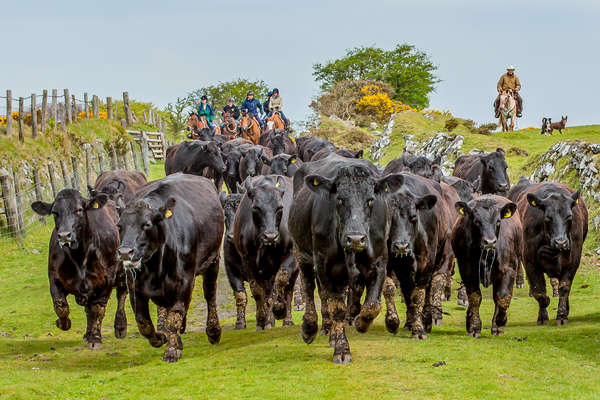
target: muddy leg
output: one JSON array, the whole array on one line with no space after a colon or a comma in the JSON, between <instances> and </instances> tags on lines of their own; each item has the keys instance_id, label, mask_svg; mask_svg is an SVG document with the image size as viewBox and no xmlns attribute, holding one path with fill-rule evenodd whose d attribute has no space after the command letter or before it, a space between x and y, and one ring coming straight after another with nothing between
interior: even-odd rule
<instances>
[{"instance_id":1,"label":"muddy leg","mask_svg":"<svg viewBox=\"0 0 600 400\"><path fill-rule=\"evenodd\" d=\"M217 312L216 295L218 270L219 266L219 259L209 266L203 275L203 286L204 296L207 303L207 319L206 332L208 339L211 344L219 343L221 336L221 329ZM187 310L187 304L185 309Z\"/></svg>"},{"instance_id":2,"label":"muddy leg","mask_svg":"<svg viewBox=\"0 0 600 400\"><path fill-rule=\"evenodd\" d=\"M236 330L245 329L246 327L246 321L245 314L247 303L247 295L245 290L243 291L239 291L234 293L236 305L237 317L235 328Z\"/></svg>"},{"instance_id":3,"label":"muddy leg","mask_svg":"<svg viewBox=\"0 0 600 400\"><path fill-rule=\"evenodd\" d=\"M391 334L396 334L399 328L400 322L395 305L394 298L396 289L395 284L391 278L387 277L384 283L383 294L386 304L386 313L385 322L386 328Z\"/></svg>"},{"instance_id":4,"label":"muddy leg","mask_svg":"<svg viewBox=\"0 0 600 400\"><path fill-rule=\"evenodd\" d=\"M362 295L364 291L364 283L361 277L358 277L354 285L350 285L348 289L347 298L347 315L346 317L347 321L347 325L352 326L361 309L361 301Z\"/></svg>"},{"instance_id":5,"label":"muddy leg","mask_svg":"<svg viewBox=\"0 0 600 400\"><path fill-rule=\"evenodd\" d=\"M556 320L556 326L564 325L568 323L568 315L570 310L569 303L569 296L571 288L571 280L567 278L568 279L561 279L559 283L559 290L558 288L559 296L559 301Z\"/></svg>"},{"instance_id":6,"label":"muddy leg","mask_svg":"<svg viewBox=\"0 0 600 400\"><path fill-rule=\"evenodd\" d=\"M137 323L139 332L146 338L153 347L161 347L166 341L166 335L162 332L156 332L149 313L149 299L136 291L134 296L130 296L130 301L135 313L136 323Z\"/></svg>"},{"instance_id":7,"label":"muddy leg","mask_svg":"<svg viewBox=\"0 0 600 400\"><path fill-rule=\"evenodd\" d=\"M530 284L530 289L532 297L534 297L538 303L539 307L537 322L538 325L545 325L549 323L549 319L547 309L550 303L550 298L546 294L546 283L543 272L533 271L530 270L534 268L526 269L528 280Z\"/></svg>"},{"instance_id":8,"label":"muddy leg","mask_svg":"<svg viewBox=\"0 0 600 400\"><path fill-rule=\"evenodd\" d=\"M256 331L260 331L266 329L267 322L266 303L266 297L264 289L257 281L251 279L250 283L250 287L251 291L256 303Z\"/></svg>"},{"instance_id":9,"label":"muddy leg","mask_svg":"<svg viewBox=\"0 0 600 400\"><path fill-rule=\"evenodd\" d=\"M442 312L442 299L444 295L444 291L446 282L446 274L441 274L437 273L439 274L434 275L431 282L430 297L432 321L432 324L436 326L441 326L443 317Z\"/></svg>"},{"instance_id":10,"label":"muddy leg","mask_svg":"<svg viewBox=\"0 0 600 400\"><path fill-rule=\"evenodd\" d=\"M492 335L502 336L504 333L504 328L507 322L507 311L510 305L512 296L513 280L513 273L506 273L503 277L500 283L494 283L493 290L493 294L495 306L495 310L493 318L491 331Z\"/></svg>"},{"instance_id":11,"label":"muddy leg","mask_svg":"<svg viewBox=\"0 0 600 400\"><path fill-rule=\"evenodd\" d=\"M55 312L58 317L56 321L56 326L60 329L65 331L71 329L71 321L69 318L69 305L66 298L66 293L54 283L54 280L50 279L50 290L54 308Z\"/></svg>"},{"instance_id":12,"label":"muddy leg","mask_svg":"<svg viewBox=\"0 0 600 400\"><path fill-rule=\"evenodd\" d=\"M465 286L463 282L460 282L460 284L457 295L457 305L464 307L468 307L468 297L467 295Z\"/></svg>"},{"instance_id":13,"label":"muddy leg","mask_svg":"<svg viewBox=\"0 0 600 400\"><path fill-rule=\"evenodd\" d=\"M87 347L93 350L97 350L101 348L102 339L101 334L101 327L105 312L105 308L106 306L104 302L98 302L91 304L87 304L85 308L87 319L87 330L84 339L88 343Z\"/></svg>"},{"instance_id":14,"label":"muddy leg","mask_svg":"<svg viewBox=\"0 0 600 400\"><path fill-rule=\"evenodd\" d=\"M330 342L333 342L334 346L333 362L337 364L346 364L352 361L349 345L345 332L345 322L346 314L345 305L342 294L338 293L332 293L328 300L329 311L333 318L333 322L330 337Z\"/></svg>"},{"instance_id":15,"label":"muddy leg","mask_svg":"<svg viewBox=\"0 0 600 400\"><path fill-rule=\"evenodd\" d=\"M297 268L292 274L292 276L289 282L285 292L286 306L286 314L283 322L283 326L294 326L292 315L292 301L293 299L295 286L299 272Z\"/></svg>"},{"instance_id":16,"label":"muddy leg","mask_svg":"<svg viewBox=\"0 0 600 400\"><path fill-rule=\"evenodd\" d=\"M180 331L184 316L184 306L180 303L168 310L165 322L166 341L167 345L163 357L163 361L172 363L178 361L181 357L183 347L179 332Z\"/></svg>"},{"instance_id":17,"label":"muddy leg","mask_svg":"<svg viewBox=\"0 0 600 400\"><path fill-rule=\"evenodd\" d=\"M327 293L321 286L319 279L317 279L317 287L319 296L321 300L321 308L322 320L321 335L329 335L331 330L332 322L329 310Z\"/></svg>"},{"instance_id":18,"label":"muddy leg","mask_svg":"<svg viewBox=\"0 0 600 400\"><path fill-rule=\"evenodd\" d=\"M294 293L293 297L294 303L294 311L303 311L304 309L303 291L302 284L302 280L301 273L299 273L299 277L296 281L294 288Z\"/></svg>"},{"instance_id":19,"label":"muddy leg","mask_svg":"<svg viewBox=\"0 0 600 400\"><path fill-rule=\"evenodd\" d=\"M275 318L279 320L286 318L286 292L296 268L296 262L293 256L291 254L288 259L286 259L277 273L275 278L275 282L274 286L275 290L275 299L273 303L273 313Z\"/></svg>"},{"instance_id":20,"label":"muddy leg","mask_svg":"<svg viewBox=\"0 0 600 400\"><path fill-rule=\"evenodd\" d=\"M559 297L559 280L556 278L550 278L550 283L553 290L553 294L552 297Z\"/></svg>"},{"instance_id":21,"label":"muddy leg","mask_svg":"<svg viewBox=\"0 0 600 400\"><path fill-rule=\"evenodd\" d=\"M426 289L427 288L419 286L414 288L410 296L410 302L411 312L413 316L414 320L411 328L412 338L421 339L426 339L426 335L425 328L423 322L423 310L425 305Z\"/></svg>"},{"instance_id":22,"label":"muddy leg","mask_svg":"<svg viewBox=\"0 0 600 400\"><path fill-rule=\"evenodd\" d=\"M127 321L125 311L125 305L127 294L127 290L126 286L121 286L117 288L117 299L118 303L116 312L115 316L114 327L114 331L115 337L121 339L126 337L127 329Z\"/></svg>"},{"instance_id":23,"label":"muddy leg","mask_svg":"<svg viewBox=\"0 0 600 400\"><path fill-rule=\"evenodd\" d=\"M468 298L469 303L466 316L466 329L469 336L476 338L480 338L481 334L481 328L482 326L480 317L479 312L482 296L478 285L473 287L466 287Z\"/></svg>"},{"instance_id":24,"label":"muddy leg","mask_svg":"<svg viewBox=\"0 0 600 400\"><path fill-rule=\"evenodd\" d=\"M302 337L306 344L312 343L318 331L318 318L314 298L314 293L316 285L314 271L312 263L302 263L298 256L301 275L303 282L302 286L304 291L305 311L303 316L302 331Z\"/></svg>"},{"instance_id":25,"label":"muddy leg","mask_svg":"<svg viewBox=\"0 0 600 400\"><path fill-rule=\"evenodd\" d=\"M452 275L454 271L453 270L451 275L451 273L446 274L446 278L445 282L444 287L443 301L450 301L451 299L451 291L452 287L453 279Z\"/></svg>"},{"instance_id":26,"label":"muddy leg","mask_svg":"<svg viewBox=\"0 0 600 400\"><path fill-rule=\"evenodd\" d=\"M165 333L166 331L166 326L167 310L165 307L157 306L157 320L156 329L158 332L162 332Z\"/></svg>"},{"instance_id":27,"label":"muddy leg","mask_svg":"<svg viewBox=\"0 0 600 400\"><path fill-rule=\"evenodd\" d=\"M433 297L431 282L429 285L427 285L425 296L425 301L422 314L422 319L424 328L426 333L431 333L433 324L433 303L432 305ZM441 291L442 290L438 291L438 295L441 295Z\"/></svg>"},{"instance_id":28,"label":"muddy leg","mask_svg":"<svg viewBox=\"0 0 600 400\"><path fill-rule=\"evenodd\" d=\"M518 263L517 270L516 283L516 287L520 289L520 288L524 288L524 269L522 264L520 263Z\"/></svg>"},{"instance_id":29,"label":"muddy leg","mask_svg":"<svg viewBox=\"0 0 600 400\"><path fill-rule=\"evenodd\" d=\"M364 303L361 308L359 315L356 318L354 324L358 332L364 333L368 330L374 320L379 314L381 310L381 297L383 286L386 276L386 263L381 259L379 259L374 263L375 269L370 276L365 279L366 289L366 294Z\"/></svg>"}]
</instances>

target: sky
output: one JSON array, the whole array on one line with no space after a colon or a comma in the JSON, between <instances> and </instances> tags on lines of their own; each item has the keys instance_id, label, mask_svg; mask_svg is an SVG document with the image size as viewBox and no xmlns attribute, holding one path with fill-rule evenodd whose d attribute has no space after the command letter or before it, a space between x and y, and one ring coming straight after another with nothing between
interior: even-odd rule
<instances>
[{"instance_id":1,"label":"sky","mask_svg":"<svg viewBox=\"0 0 600 400\"><path fill-rule=\"evenodd\" d=\"M518 121L517 127L539 126L542 116L558 120L561 115L569 115L569 125L600 123L599 97L600 43L600 0L545 1L421 0L411 2L386 0L354 1L305 0L301 2L279 1L137 1L29 1L25 3L11 0L4 3L0 31L12 44L5 44L0 69L0 94L11 88L14 96L25 96L43 89L68 88L78 96L85 92L103 97L119 97L125 89L133 99L152 102L161 107L197 88L238 78L260 79L281 90L286 114L293 120L305 119L311 110L307 106L319 93L319 85L312 76L312 64L342 57L349 48L372 45L389 49L400 43L409 43L426 52L437 66L440 82L430 97L430 109L449 110L455 115L482 123L494 120L491 105L496 93L496 83L508 64L514 64L522 85L521 94L524 100L524 117Z\"/></svg>"}]
</instances>

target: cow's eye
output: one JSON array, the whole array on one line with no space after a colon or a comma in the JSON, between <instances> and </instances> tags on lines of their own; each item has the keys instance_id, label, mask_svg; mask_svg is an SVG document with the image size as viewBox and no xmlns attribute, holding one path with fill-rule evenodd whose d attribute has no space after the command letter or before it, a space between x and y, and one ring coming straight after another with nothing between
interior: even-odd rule
<instances>
[{"instance_id":1,"label":"cow's eye","mask_svg":"<svg viewBox=\"0 0 600 400\"><path fill-rule=\"evenodd\" d=\"M344 200L342 198L338 198L337 201L338 205L342 206L344 204Z\"/></svg>"},{"instance_id":2,"label":"cow's eye","mask_svg":"<svg viewBox=\"0 0 600 400\"><path fill-rule=\"evenodd\" d=\"M152 228L152 223L150 222L145 222L142 227L144 230L148 230L148 229Z\"/></svg>"},{"instance_id":3,"label":"cow's eye","mask_svg":"<svg viewBox=\"0 0 600 400\"><path fill-rule=\"evenodd\" d=\"M370 208L372 208L373 204L373 199L368 199L367 202L367 206Z\"/></svg>"},{"instance_id":4,"label":"cow's eye","mask_svg":"<svg viewBox=\"0 0 600 400\"><path fill-rule=\"evenodd\" d=\"M409 221L412 223L416 223L417 221L417 215L410 215L409 217Z\"/></svg>"},{"instance_id":5,"label":"cow's eye","mask_svg":"<svg viewBox=\"0 0 600 400\"><path fill-rule=\"evenodd\" d=\"M78 213L82 213L83 212L83 208L80 207L76 209L77 214Z\"/></svg>"}]
</instances>

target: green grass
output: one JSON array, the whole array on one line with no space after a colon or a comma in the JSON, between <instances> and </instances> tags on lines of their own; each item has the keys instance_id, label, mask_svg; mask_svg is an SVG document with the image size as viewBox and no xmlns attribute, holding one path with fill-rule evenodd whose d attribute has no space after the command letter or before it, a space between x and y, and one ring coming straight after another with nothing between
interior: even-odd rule
<instances>
[{"instance_id":1,"label":"green grass","mask_svg":"<svg viewBox=\"0 0 600 400\"><path fill-rule=\"evenodd\" d=\"M444 303L444 326L435 328L425 341L413 341L405 330L393 336L385 331L382 313L367 334L359 334L352 328L347 329L354 362L345 366L334 365L327 338L319 335L311 346L303 343L300 333L301 313L294 313L295 327L282 328L256 333L254 315L248 314L248 328L243 331L233 331L234 322L230 317L233 302L224 274L220 273L219 290L227 294L226 303L220 309L224 330L220 344L210 346L202 329L206 317L200 277L197 282L188 322L191 331L183 335L183 357L176 365L161 362L163 349L154 349L139 335L129 305L127 309L129 327L127 339L114 339L112 327L116 305L114 298L109 302L103 328L104 344L100 351L88 351L81 338L85 330L85 314L70 296L72 329L66 333L57 329L47 282L47 245L52 223L47 225L38 227L29 233L23 248L8 240L0 243L0 398L126 398L224 398L251 399L255 398L342 399L352 398L411 399L533 398L540 399L562 398L591 399L598 397L600 364L600 282L598 259L587 252L572 289L570 323L565 326L536 326L537 304L528 294L528 288L516 290L508 315L508 324L503 337L492 337L489 331L493 309L490 290L485 290L481 313L484 329L480 340L467 337L464 326L465 310L455 305L455 290L451 302ZM465 149L479 146L486 150L513 145L527 150L530 155L543 151L553 142L567 137L594 140L598 127L571 128L567 135L541 139L534 130L490 136L475 135L465 138ZM150 178L164 177L163 163L151 164ZM398 143L400 132L395 131L391 151L400 154L403 142ZM549 311L551 318L555 316L558 299L552 299ZM516 163L528 160L510 159L511 176L518 175L512 169ZM404 318L404 305L397 302L402 322ZM436 361L446 361L446 366L432 367Z\"/></svg>"}]
</instances>

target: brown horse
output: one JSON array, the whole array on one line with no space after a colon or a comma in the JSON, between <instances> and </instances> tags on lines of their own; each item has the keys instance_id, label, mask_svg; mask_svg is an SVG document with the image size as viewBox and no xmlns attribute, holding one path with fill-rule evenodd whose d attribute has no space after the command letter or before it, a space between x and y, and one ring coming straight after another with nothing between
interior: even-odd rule
<instances>
[{"instance_id":1,"label":"brown horse","mask_svg":"<svg viewBox=\"0 0 600 400\"><path fill-rule=\"evenodd\" d=\"M242 113L240 128L243 138L252 141L254 145L258 144L259 138L262 131L257 120L246 111Z\"/></svg>"},{"instance_id":2,"label":"brown horse","mask_svg":"<svg viewBox=\"0 0 600 400\"><path fill-rule=\"evenodd\" d=\"M269 130L273 129L278 130L284 130L285 128L285 124L279 112L275 111L276 112L273 112L271 116L267 118L267 129Z\"/></svg>"},{"instance_id":3,"label":"brown horse","mask_svg":"<svg viewBox=\"0 0 600 400\"><path fill-rule=\"evenodd\" d=\"M192 132L192 138L195 139L195 136L198 136L198 132L204 129L209 129L212 131L211 127L207 121L205 116L198 117L198 116L194 111L188 116L187 130ZM214 135L221 135L221 131L219 125L218 127L218 123L214 130Z\"/></svg>"},{"instance_id":4,"label":"brown horse","mask_svg":"<svg viewBox=\"0 0 600 400\"><path fill-rule=\"evenodd\" d=\"M231 116L229 112L224 112L223 115L224 124L222 132L222 134L226 136L230 139L232 139L238 136L239 134L239 129L236 120L232 117Z\"/></svg>"}]
</instances>

